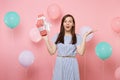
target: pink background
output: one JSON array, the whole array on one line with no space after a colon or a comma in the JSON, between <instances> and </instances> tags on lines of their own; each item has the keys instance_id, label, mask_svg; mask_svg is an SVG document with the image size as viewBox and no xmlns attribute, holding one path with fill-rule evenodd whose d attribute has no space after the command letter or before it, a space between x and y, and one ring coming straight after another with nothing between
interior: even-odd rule
<instances>
[{"instance_id":1,"label":"pink background","mask_svg":"<svg viewBox=\"0 0 120 80\"><path fill-rule=\"evenodd\" d=\"M76 30L78 34L79 32L80 27L86 25L98 30L95 34L94 38L89 42L87 44L86 48L86 52L84 56L81 56L77 55L77 57L79 65L81 80L116 80L115 77L115 72L116 68L120 66L120 57L119 59L120 53L119 55L120 49L119 50L120 44L120 35L116 34L111 28L111 22L114 17L116 17L120 16L120 0L32 0L34 1L28 0L0 0L0 80L52 80L52 72L54 68L55 59L56 55L52 56L50 56L45 45L44 41L42 40L38 43L34 43L30 40L29 36L29 32L34 26L35 28L35 22L36 18L39 13L44 13L47 18L50 19L47 15L47 9L49 5L53 3L58 4L62 11L62 15L68 13L72 14L75 18L76 22ZM113 51L112 56L108 59L104 61L97 57L95 51L96 44L102 41L105 41L111 44ZM19 26L16 27L18 28L12 29L8 28L4 23L4 15L10 11L15 11L19 14L21 19L20 22ZM25 68L19 64L18 58L20 54L23 50L28 50L32 51L35 56L35 60L33 64L27 68ZM60 21L56 21L48 20L52 23L51 32L49 33L50 37L50 38L54 35L59 32Z\"/></svg>"}]
</instances>

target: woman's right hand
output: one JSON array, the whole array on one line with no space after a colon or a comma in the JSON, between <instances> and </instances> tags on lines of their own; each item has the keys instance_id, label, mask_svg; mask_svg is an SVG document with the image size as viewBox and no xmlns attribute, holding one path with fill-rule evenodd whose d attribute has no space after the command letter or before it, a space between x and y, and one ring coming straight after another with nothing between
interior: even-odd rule
<instances>
[{"instance_id":1,"label":"woman's right hand","mask_svg":"<svg viewBox=\"0 0 120 80\"><path fill-rule=\"evenodd\" d=\"M47 40L48 40L48 36L46 35L47 36L42 36L42 39Z\"/></svg>"}]
</instances>

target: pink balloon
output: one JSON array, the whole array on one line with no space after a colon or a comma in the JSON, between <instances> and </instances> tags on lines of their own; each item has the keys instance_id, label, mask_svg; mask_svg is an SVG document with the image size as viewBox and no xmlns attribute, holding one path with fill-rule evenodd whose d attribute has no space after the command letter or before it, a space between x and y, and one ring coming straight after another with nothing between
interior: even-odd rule
<instances>
[{"instance_id":1,"label":"pink balloon","mask_svg":"<svg viewBox=\"0 0 120 80\"><path fill-rule=\"evenodd\" d=\"M38 29L36 28L32 28L30 31L29 35L30 39L34 42L39 42L41 39L40 33Z\"/></svg>"},{"instance_id":2,"label":"pink balloon","mask_svg":"<svg viewBox=\"0 0 120 80\"><path fill-rule=\"evenodd\" d=\"M48 6L47 11L49 17L54 20L59 18L61 15L61 11L60 7L56 4L52 4Z\"/></svg>"},{"instance_id":3,"label":"pink balloon","mask_svg":"<svg viewBox=\"0 0 120 80\"><path fill-rule=\"evenodd\" d=\"M118 80L120 80L120 67L118 67L115 71L115 78Z\"/></svg>"},{"instance_id":4,"label":"pink balloon","mask_svg":"<svg viewBox=\"0 0 120 80\"><path fill-rule=\"evenodd\" d=\"M117 17L113 19L112 22L111 26L112 26L113 31L117 32L115 33L120 33L120 17Z\"/></svg>"}]
</instances>

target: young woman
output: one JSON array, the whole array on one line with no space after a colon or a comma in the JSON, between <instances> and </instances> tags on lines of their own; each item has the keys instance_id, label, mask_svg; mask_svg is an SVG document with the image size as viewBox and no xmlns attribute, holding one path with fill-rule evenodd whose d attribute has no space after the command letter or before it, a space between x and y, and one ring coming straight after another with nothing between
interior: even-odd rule
<instances>
[{"instance_id":1,"label":"young woman","mask_svg":"<svg viewBox=\"0 0 120 80\"><path fill-rule=\"evenodd\" d=\"M51 43L48 37L49 36L43 36L43 40L44 39L48 50L51 55L54 55L56 52L57 50L57 55L55 67L54 69L53 80L80 80L79 70L77 60L75 57L76 53L81 54L79 55L83 55L85 51L85 47L86 37L90 34L94 32L92 31L90 31L84 34L83 38L79 35L75 33L75 21L73 16L69 14L65 15L62 19L61 26L59 34L56 34L53 38L52 42Z\"/></svg>"}]
</instances>

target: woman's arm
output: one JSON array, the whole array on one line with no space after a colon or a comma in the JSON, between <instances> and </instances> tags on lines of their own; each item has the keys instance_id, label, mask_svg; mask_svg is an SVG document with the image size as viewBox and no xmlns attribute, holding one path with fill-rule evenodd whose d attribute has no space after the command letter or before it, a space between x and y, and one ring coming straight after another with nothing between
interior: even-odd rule
<instances>
[{"instance_id":1,"label":"woman's arm","mask_svg":"<svg viewBox=\"0 0 120 80\"><path fill-rule=\"evenodd\" d=\"M50 55L54 55L56 51L56 45L51 43L48 38L48 36L43 36L43 40L44 39L48 50L50 54Z\"/></svg>"},{"instance_id":2,"label":"woman's arm","mask_svg":"<svg viewBox=\"0 0 120 80\"><path fill-rule=\"evenodd\" d=\"M95 31L88 31L90 32L86 32L83 37L81 45L77 46L77 53L78 53L83 56L85 52L86 39L88 35L94 32Z\"/></svg>"},{"instance_id":3,"label":"woman's arm","mask_svg":"<svg viewBox=\"0 0 120 80\"><path fill-rule=\"evenodd\" d=\"M77 53L83 56L85 52L85 47L86 41L86 37L84 36L82 40L82 41L81 45L77 46Z\"/></svg>"}]
</instances>

